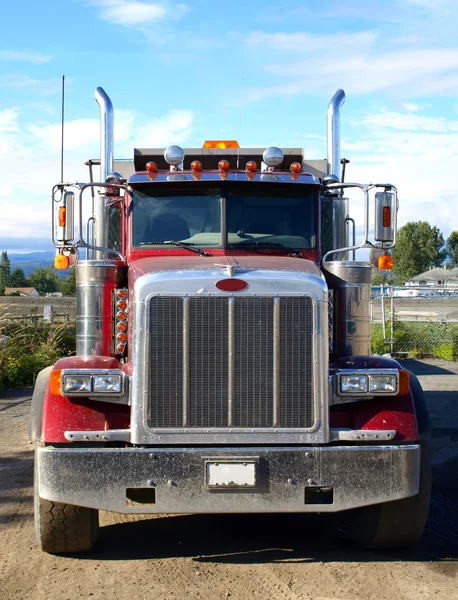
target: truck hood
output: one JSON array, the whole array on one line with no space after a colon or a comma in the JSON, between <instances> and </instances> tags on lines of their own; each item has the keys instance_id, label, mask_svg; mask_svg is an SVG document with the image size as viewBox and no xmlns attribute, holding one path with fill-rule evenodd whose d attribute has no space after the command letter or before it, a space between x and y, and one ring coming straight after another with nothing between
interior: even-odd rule
<instances>
[{"instance_id":1,"label":"truck hood","mask_svg":"<svg viewBox=\"0 0 458 600\"><path fill-rule=\"evenodd\" d=\"M306 259L280 256L253 255L241 256L214 256L208 257L196 255L186 256L150 257L137 260L130 264L129 277L129 285L133 288L138 278L148 274L157 274L167 272L182 272L187 275L192 271L204 271L221 272L221 277L227 276L242 277L248 272L255 271L280 271L284 277L289 271L297 274L302 273L324 279L320 270L312 261Z\"/></svg>"}]
</instances>

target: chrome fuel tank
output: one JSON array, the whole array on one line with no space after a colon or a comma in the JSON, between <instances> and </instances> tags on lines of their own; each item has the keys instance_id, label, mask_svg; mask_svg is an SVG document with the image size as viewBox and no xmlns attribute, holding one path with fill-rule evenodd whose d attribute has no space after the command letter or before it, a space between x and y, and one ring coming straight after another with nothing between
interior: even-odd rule
<instances>
[{"instance_id":1,"label":"chrome fuel tank","mask_svg":"<svg viewBox=\"0 0 458 600\"><path fill-rule=\"evenodd\" d=\"M323 264L323 269L329 288L334 291L334 321L333 342L334 354L336 356L371 355L370 308L371 274L371 267L370 263L351 261L331 261Z\"/></svg>"}]
</instances>

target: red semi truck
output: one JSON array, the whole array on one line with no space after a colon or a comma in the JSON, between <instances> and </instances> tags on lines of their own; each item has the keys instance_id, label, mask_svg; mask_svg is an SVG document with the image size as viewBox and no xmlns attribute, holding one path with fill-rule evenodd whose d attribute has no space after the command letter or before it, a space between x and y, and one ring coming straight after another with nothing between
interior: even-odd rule
<instances>
[{"instance_id":1,"label":"red semi truck","mask_svg":"<svg viewBox=\"0 0 458 600\"><path fill-rule=\"evenodd\" d=\"M35 520L38 543L44 551L55 553L89 551L98 537L98 510L136 513L347 512L354 538L364 546L375 548L413 544L423 532L430 499L429 424L423 394L417 379L391 358L370 355L370 263L354 260L356 249L375 247L381 266L388 266L396 235L397 191L392 184L356 184L343 181L339 138L340 110L346 95L339 89L328 106L328 159L308 160L298 148L240 148L235 141L209 141L201 148L134 149L134 161L113 159L113 107L106 93L98 87L95 95L101 111L101 159L89 161L90 181L86 184L57 184L53 190L53 239L58 269L73 265L77 272L77 355L63 358L39 374L32 401L31 437L35 444ZM358 189L363 198L362 242L350 241L349 189ZM93 165L100 164L100 181L92 181ZM372 243L369 239L369 224L375 214Z\"/></svg>"}]
</instances>

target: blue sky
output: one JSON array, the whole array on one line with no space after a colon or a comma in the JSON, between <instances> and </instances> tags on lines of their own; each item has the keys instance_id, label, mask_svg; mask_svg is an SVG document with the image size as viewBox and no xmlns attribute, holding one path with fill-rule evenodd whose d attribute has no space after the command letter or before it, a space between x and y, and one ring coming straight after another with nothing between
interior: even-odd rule
<instances>
[{"instance_id":1,"label":"blue sky","mask_svg":"<svg viewBox=\"0 0 458 600\"><path fill-rule=\"evenodd\" d=\"M347 179L363 182L388 180L398 186L400 197L400 225L410 220L426 220L439 227L445 236L458 227L456 166L458 162L458 6L457 0L370 0L278 2L251 0L220 3L197 0L182 3L121 0L47 0L46 4L23 0L2 5L2 37L0 43L0 158L2 215L0 226L0 248L11 251L49 250L50 210L49 191L60 175L60 98L61 76L66 75L65 180L88 180L84 160L99 157L98 110L93 94L99 84L111 96L115 109L115 156L130 159L135 146L159 147L173 143L199 147L206 138L236 138L243 146L302 146L308 158L326 157L326 107L337 88L346 90L347 99L342 111L342 155L350 159ZM359 201L352 203L352 216L361 221Z\"/></svg>"}]
</instances>

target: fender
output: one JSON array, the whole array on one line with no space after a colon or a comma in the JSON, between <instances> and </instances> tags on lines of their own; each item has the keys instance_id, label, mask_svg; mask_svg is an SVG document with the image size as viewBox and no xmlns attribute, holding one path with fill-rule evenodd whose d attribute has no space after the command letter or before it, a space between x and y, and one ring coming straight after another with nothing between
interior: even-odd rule
<instances>
[{"instance_id":1,"label":"fender","mask_svg":"<svg viewBox=\"0 0 458 600\"><path fill-rule=\"evenodd\" d=\"M41 428L39 440L46 443L69 443L65 436L65 431L77 431L108 430L114 428L128 428L130 420L130 407L91 400L84 398L70 398L51 393L48 384L51 371L66 369L119 369L121 364L114 358L103 356L73 356L60 359L51 369L46 386L42 412Z\"/></svg>"},{"instance_id":2,"label":"fender","mask_svg":"<svg viewBox=\"0 0 458 600\"><path fill-rule=\"evenodd\" d=\"M380 397L369 400L331 407L331 424L336 423L340 426L347 426L354 429L371 430L393 429L397 432L395 441L418 441L425 431L429 431L429 419L426 404L421 386L416 376L409 372L410 378L410 389L408 394L402 396ZM395 360L387 357L369 356L342 357L336 361L337 368L372 369L381 369L386 368L402 369L401 365Z\"/></svg>"},{"instance_id":3,"label":"fender","mask_svg":"<svg viewBox=\"0 0 458 600\"><path fill-rule=\"evenodd\" d=\"M36 380L32 398L30 419L29 426L29 440L33 442L40 441L40 436L42 420L43 406L51 372L54 367L50 366L39 372Z\"/></svg>"}]
</instances>

